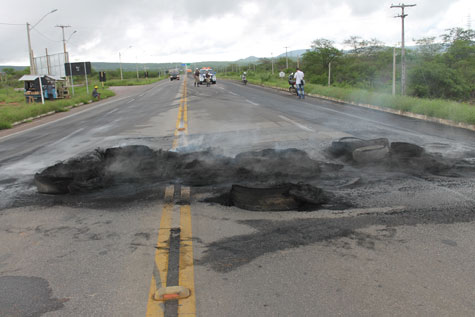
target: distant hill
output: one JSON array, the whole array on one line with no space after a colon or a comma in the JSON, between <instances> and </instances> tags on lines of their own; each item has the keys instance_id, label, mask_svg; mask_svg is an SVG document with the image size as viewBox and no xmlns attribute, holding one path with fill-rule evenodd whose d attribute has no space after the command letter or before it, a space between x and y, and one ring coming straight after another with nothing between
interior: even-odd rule
<instances>
[{"instance_id":1,"label":"distant hill","mask_svg":"<svg viewBox=\"0 0 475 317\"><path fill-rule=\"evenodd\" d=\"M12 68L16 71L23 70L27 67L29 66L0 66L0 71L3 71L4 68Z\"/></svg>"},{"instance_id":2,"label":"distant hill","mask_svg":"<svg viewBox=\"0 0 475 317\"><path fill-rule=\"evenodd\" d=\"M308 49L297 49L299 50L295 50L289 51L287 53L289 58L290 57L295 57L303 55ZM286 57L286 53L285 52L281 54L276 57Z\"/></svg>"}]
</instances>

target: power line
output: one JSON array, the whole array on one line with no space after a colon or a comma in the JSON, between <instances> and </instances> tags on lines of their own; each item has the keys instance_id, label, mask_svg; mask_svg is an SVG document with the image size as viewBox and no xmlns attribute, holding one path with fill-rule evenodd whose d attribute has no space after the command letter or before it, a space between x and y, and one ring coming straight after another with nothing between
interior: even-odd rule
<instances>
[{"instance_id":1,"label":"power line","mask_svg":"<svg viewBox=\"0 0 475 317\"><path fill-rule=\"evenodd\" d=\"M35 31L39 34L44 38L52 42L61 42L63 41L54 40L48 37L38 30L36 29L33 30Z\"/></svg>"}]
</instances>

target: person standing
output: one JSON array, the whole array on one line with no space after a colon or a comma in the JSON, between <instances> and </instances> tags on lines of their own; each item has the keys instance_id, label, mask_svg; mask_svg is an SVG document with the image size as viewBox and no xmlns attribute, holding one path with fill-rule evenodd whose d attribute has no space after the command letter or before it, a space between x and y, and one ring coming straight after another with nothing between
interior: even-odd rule
<instances>
[{"instance_id":1,"label":"person standing","mask_svg":"<svg viewBox=\"0 0 475 317\"><path fill-rule=\"evenodd\" d=\"M200 72L198 68L197 67L194 73L194 81L195 79L194 85L195 87L199 87L199 80Z\"/></svg>"},{"instance_id":2,"label":"person standing","mask_svg":"<svg viewBox=\"0 0 475 317\"><path fill-rule=\"evenodd\" d=\"M304 83L305 85L304 78L304 73L298 68L297 68L295 73L294 76L296 82L297 92L299 99L303 99L305 98L304 91Z\"/></svg>"}]
</instances>

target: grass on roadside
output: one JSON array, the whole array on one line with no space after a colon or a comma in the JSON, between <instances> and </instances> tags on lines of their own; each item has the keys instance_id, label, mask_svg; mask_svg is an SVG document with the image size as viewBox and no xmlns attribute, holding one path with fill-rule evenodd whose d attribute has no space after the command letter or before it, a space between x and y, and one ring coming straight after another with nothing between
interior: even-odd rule
<instances>
[{"instance_id":1,"label":"grass on roadside","mask_svg":"<svg viewBox=\"0 0 475 317\"><path fill-rule=\"evenodd\" d=\"M44 114L52 111L57 112L61 112L68 111L68 108L77 104L84 103L88 103L92 98L91 94L94 84L91 84L89 94L86 91L86 87L75 87L75 96L69 99L56 100L52 101L46 100L44 105L40 103L29 104L25 102L25 97L23 96L23 92L15 92L19 97L14 101L18 104L8 104L0 105L0 129L4 129L11 128L13 123ZM116 95L113 91L106 89L101 89L100 87L101 98L106 98ZM13 92L12 88L9 94Z\"/></svg>"},{"instance_id":2,"label":"grass on roadside","mask_svg":"<svg viewBox=\"0 0 475 317\"><path fill-rule=\"evenodd\" d=\"M107 81L107 86L129 86L142 85L151 84L159 81L165 78L163 77L159 78L147 78L149 79L142 78L138 79L140 80L134 79L123 79L125 80L115 79Z\"/></svg>"},{"instance_id":3,"label":"grass on roadside","mask_svg":"<svg viewBox=\"0 0 475 317\"><path fill-rule=\"evenodd\" d=\"M467 103L462 103L454 101L438 99L428 99L405 96L393 96L389 94L378 93L356 88L351 88L331 87L307 83L305 86L305 93L315 94L338 99L348 102L367 104L429 116L442 119L446 119L461 123L471 124L475 124L475 106ZM278 87L287 89L289 86L286 78L282 79L263 74L247 75L249 83L272 87ZM239 75L224 76L221 74L222 78L233 79L240 80Z\"/></svg>"},{"instance_id":4,"label":"grass on roadside","mask_svg":"<svg viewBox=\"0 0 475 317\"><path fill-rule=\"evenodd\" d=\"M98 85L102 100L115 95L114 91L107 89L112 86L121 86L144 85L151 84L163 79L163 78L135 79L124 79L126 80L115 79L107 81L103 89L101 83L93 81L89 83L89 93L87 93L85 86L79 87L74 87L75 96L69 99L56 100L52 101L46 100L44 105L40 103L32 104L26 103L23 91L16 91L12 88L0 88L0 129L6 129L11 128L13 123L44 114L52 111L57 112L61 112L68 111L70 107L81 103L86 104L92 100L92 91L94 86Z\"/></svg>"}]
</instances>

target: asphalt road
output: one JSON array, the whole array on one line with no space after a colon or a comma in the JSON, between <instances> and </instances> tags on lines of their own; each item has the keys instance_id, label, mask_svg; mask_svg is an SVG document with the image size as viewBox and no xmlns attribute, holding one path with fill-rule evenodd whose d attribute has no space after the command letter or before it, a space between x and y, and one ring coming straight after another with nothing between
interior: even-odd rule
<instances>
[{"instance_id":1,"label":"asphalt road","mask_svg":"<svg viewBox=\"0 0 475 317\"><path fill-rule=\"evenodd\" d=\"M386 137L391 141L412 142L455 162L475 163L475 133L455 128L309 97L302 101L282 91L220 80L211 87L194 87L190 79L184 90L183 81L162 81L154 85L128 88L117 96L67 113L28 124L12 134L0 133L0 316L158 316L163 309L166 316L181 315L218 316L473 316L475 312L475 245L475 195L473 174L447 175L423 175L346 165L341 174L342 182L359 177L359 185L350 187L326 186L351 204L350 208L304 212L256 212L202 202L203 198L213 194L213 187L185 187L178 184L134 185L83 195L50 196L37 194L32 175L53 164L101 148L141 144L157 149L174 149L182 152L216 148L224 155L233 156L247 150L298 148L307 151L315 160L336 163L325 151L332 140L347 136L370 138ZM169 286L175 284L185 285L192 290L192 297L163 305L150 298L155 288L168 281ZM169 228L180 228L174 240L168 240Z\"/></svg>"}]
</instances>

